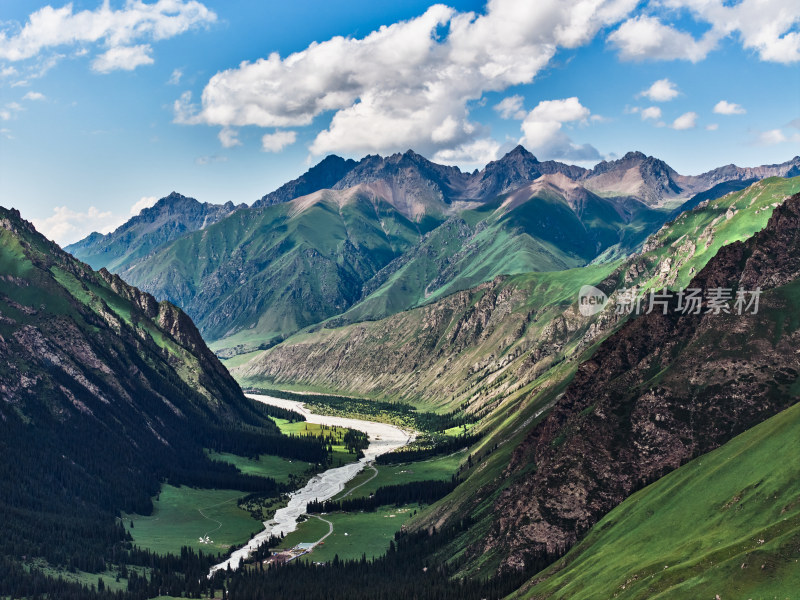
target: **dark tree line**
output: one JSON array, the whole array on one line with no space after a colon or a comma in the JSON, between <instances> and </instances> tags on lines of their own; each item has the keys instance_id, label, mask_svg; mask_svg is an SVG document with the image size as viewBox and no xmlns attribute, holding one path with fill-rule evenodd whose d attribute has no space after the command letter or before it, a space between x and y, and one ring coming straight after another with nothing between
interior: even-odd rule
<instances>
[{"instance_id":1,"label":"dark tree line","mask_svg":"<svg viewBox=\"0 0 800 600\"><path fill-rule=\"evenodd\" d=\"M342 442L348 450L350 452L356 454L360 451L369 448L369 440L367 434L361 431L353 429L348 429L343 438Z\"/></svg>"},{"instance_id":2,"label":"dark tree line","mask_svg":"<svg viewBox=\"0 0 800 600\"><path fill-rule=\"evenodd\" d=\"M209 429L205 437L205 447L218 452L227 452L242 456L256 457L263 454L267 454L314 463L324 464L328 454L328 442L321 437L309 436L284 435L249 427L239 427L230 426Z\"/></svg>"},{"instance_id":3,"label":"dark tree line","mask_svg":"<svg viewBox=\"0 0 800 600\"><path fill-rule=\"evenodd\" d=\"M286 420L292 423L297 422L302 422L306 420L304 415L296 411L263 403L257 401L253 401L257 411L266 416Z\"/></svg>"},{"instance_id":4,"label":"dark tree line","mask_svg":"<svg viewBox=\"0 0 800 600\"><path fill-rule=\"evenodd\" d=\"M467 434L458 436L445 438L434 443L429 446L408 446L392 452L380 455L376 459L376 464L383 465L397 464L425 460L432 457L450 454L472 445L482 437L476 434Z\"/></svg>"},{"instance_id":5,"label":"dark tree line","mask_svg":"<svg viewBox=\"0 0 800 600\"><path fill-rule=\"evenodd\" d=\"M348 498L340 500L314 501L308 503L307 512L316 513L343 511L347 512L358 511L375 511L379 506L393 505L397 506L414 503L429 504L441 499L455 489L460 482L453 477L450 481L436 480L426 480L388 486L381 486L370 497Z\"/></svg>"},{"instance_id":6,"label":"dark tree line","mask_svg":"<svg viewBox=\"0 0 800 600\"><path fill-rule=\"evenodd\" d=\"M326 565L316 565L310 562L296 561L280 566L249 568L218 575L218 588L224 585L231 600L271 600L275 598L290 598L296 600L393 600L404 598L419 600L492 600L504 598L532 575L532 568L500 574L487 579L452 579L459 565L457 560L452 565L432 563L430 559L437 551L441 551L473 522L465 520L442 531L429 533L425 531L411 534L397 534L386 554L376 559L341 560L337 557Z\"/></svg>"}]
</instances>

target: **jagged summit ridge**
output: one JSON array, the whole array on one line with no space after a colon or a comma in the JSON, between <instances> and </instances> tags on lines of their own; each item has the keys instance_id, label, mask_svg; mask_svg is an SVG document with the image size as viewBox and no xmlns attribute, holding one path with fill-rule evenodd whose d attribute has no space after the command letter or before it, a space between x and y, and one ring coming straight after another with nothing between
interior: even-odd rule
<instances>
[{"instance_id":1,"label":"jagged summit ridge","mask_svg":"<svg viewBox=\"0 0 800 600\"><path fill-rule=\"evenodd\" d=\"M204 203L174 191L157 201L153 206L146 208L109 234L94 233L80 241L65 247L65 250L95 268L106 267L112 270L122 266L136 263L157 249L193 231L203 229L222 220L237 211L246 207L246 204L235 205L230 201L221 205Z\"/></svg>"}]
</instances>

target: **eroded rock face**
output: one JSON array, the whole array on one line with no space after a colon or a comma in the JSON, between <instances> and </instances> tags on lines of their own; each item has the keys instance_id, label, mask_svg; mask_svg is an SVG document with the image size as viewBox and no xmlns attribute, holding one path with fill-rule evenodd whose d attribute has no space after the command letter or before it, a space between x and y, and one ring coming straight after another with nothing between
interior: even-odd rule
<instances>
[{"instance_id":1,"label":"eroded rock face","mask_svg":"<svg viewBox=\"0 0 800 600\"><path fill-rule=\"evenodd\" d=\"M764 290L758 315L688 315L651 313L632 320L608 339L591 359L584 363L550 414L516 450L504 475L517 480L499 496L494 508L495 519L491 533L473 552L499 550L505 555L504 568L521 568L526 561L549 559L566 551L584 532L631 493L699 455L707 452L797 401L790 388L800 374L800 331L783 326L787 308L787 288L775 289L797 280L800 275L800 195L796 195L775 211L766 229L746 242L725 246L694 279L689 287Z\"/></svg>"},{"instance_id":2,"label":"eroded rock face","mask_svg":"<svg viewBox=\"0 0 800 600\"><path fill-rule=\"evenodd\" d=\"M189 317L174 305L156 300L105 269L95 272L37 233L31 224L21 218L18 211L0 208L0 225L5 244L0 250L19 263L22 276L9 273L0 273L0 380L0 400L20 407L44 401L51 413L62 419L68 418L72 406L85 415L98 415L98 406L135 414L144 413L138 403L155 398L157 403L166 405L171 413L183 417L187 412L211 410L215 418L239 417L234 414L248 404L238 385L207 346ZM186 386L181 398L167 398L167 390L174 394L181 386Z\"/></svg>"}]
</instances>

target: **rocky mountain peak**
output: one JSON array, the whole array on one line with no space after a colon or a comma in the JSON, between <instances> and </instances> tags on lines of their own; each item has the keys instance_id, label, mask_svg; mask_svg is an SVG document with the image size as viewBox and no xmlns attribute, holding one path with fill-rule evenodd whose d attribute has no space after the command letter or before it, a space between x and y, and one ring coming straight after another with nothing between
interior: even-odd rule
<instances>
[{"instance_id":1,"label":"rocky mountain peak","mask_svg":"<svg viewBox=\"0 0 800 600\"><path fill-rule=\"evenodd\" d=\"M254 202L253 207L260 207L287 202L295 198L313 193L322 189L331 188L359 163L351 159L346 159L332 154L327 156L321 161L299 177L286 183L277 189Z\"/></svg>"},{"instance_id":2,"label":"rocky mountain peak","mask_svg":"<svg viewBox=\"0 0 800 600\"><path fill-rule=\"evenodd\" d=\"M649 157L641 151L636 150L634 151L629 151L623 156L621 160L623 161L644 160Z\"/></svg>"}]
</instances>

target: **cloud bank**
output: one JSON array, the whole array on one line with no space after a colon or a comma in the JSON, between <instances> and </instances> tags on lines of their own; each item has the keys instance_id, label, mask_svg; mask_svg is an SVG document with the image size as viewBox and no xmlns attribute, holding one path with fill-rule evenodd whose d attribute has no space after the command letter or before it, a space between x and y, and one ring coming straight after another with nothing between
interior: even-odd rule
<instances>
[{"instance_id":1,"label":"cloud bank","mask_svg":"<svg viewBox=\"0 0 800 600\"><path fill-rule=\"evenodd\" d=\"M103 74L117 69L130 70L153 62L151 44L135 42L165 40L183 33L195 27L216 22L216 14L201 3L194 0L161 0L148 4L140 0L126 0L122 9L114 10L107 1L95 10L85 10L75 13L71 3L57 9L49 5L30 14L27 22L15 32L7 27L0 32L0 58L12 62L35 58L53 48L67 46L78 46L78 55L86 54L84 45L99 43L108 48L92 62L92 69Z\"/></svg>"},{"instance_id":2,"label":"cloud bank","mask_svg":"<svg viewBox=\"0 0 800 600\"><path fill-rule=\"evenodd\" d=\"M276 54L215 74L203 90L199 106L187 94L175 103L175 118L178 123L211 125L225 128L255 126L274 129L307 126L323 113L333 113L329 125L315 136L309 148L315 156L331 152L355 153L401 151L411 147L430 155L445 151L461 155L470 148L485 154L488 145L475 143L487 136L483 128L469 118L469 105L488 92L500 92L512 86L530 83L551 60L559 48L573 48L587 43L604 27L620 22L636 5L636 0L602 0L566 3L556 0L489 0L485 14L461 13L443 5L433 5L422 16L380 28L361 39L336 37L285 57ZM510 100L501 110L522 117L511 106L516 100Z\"/></svg>"}]
</instances>

